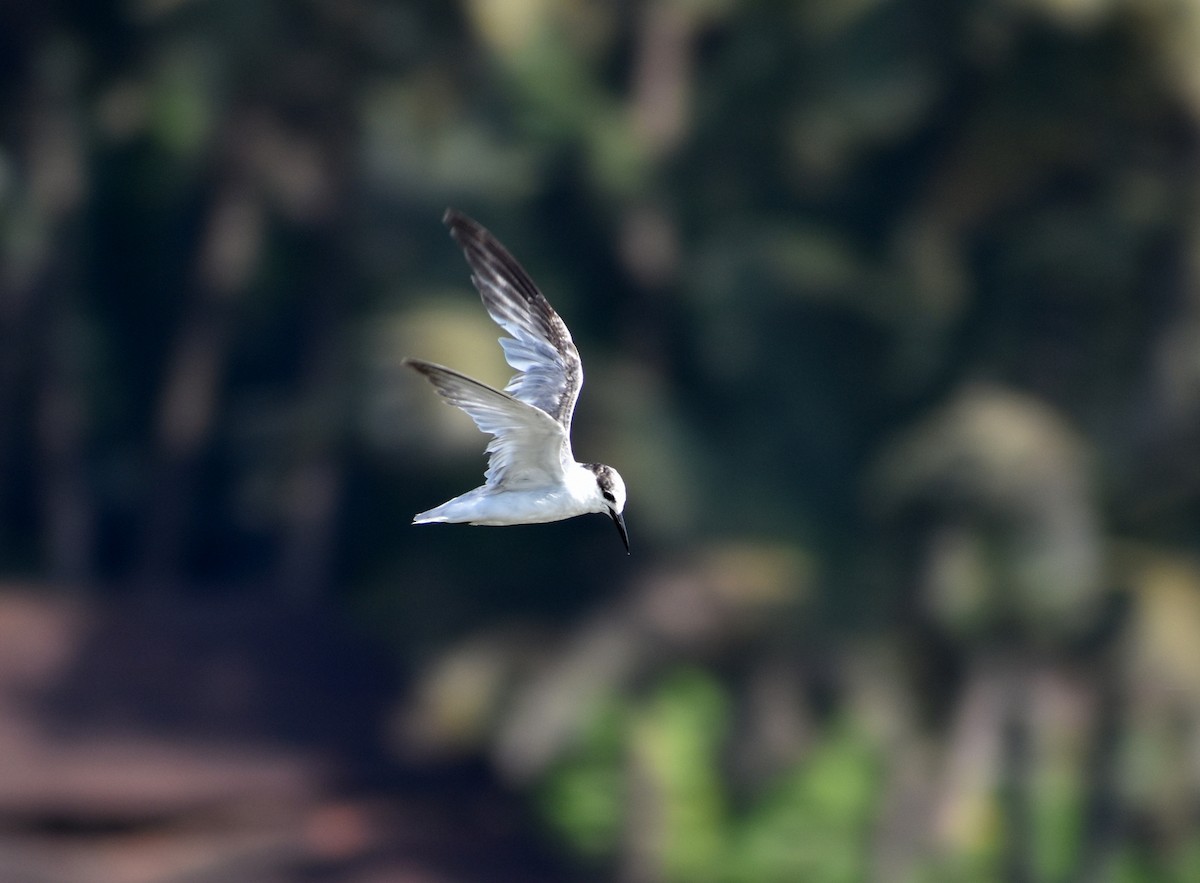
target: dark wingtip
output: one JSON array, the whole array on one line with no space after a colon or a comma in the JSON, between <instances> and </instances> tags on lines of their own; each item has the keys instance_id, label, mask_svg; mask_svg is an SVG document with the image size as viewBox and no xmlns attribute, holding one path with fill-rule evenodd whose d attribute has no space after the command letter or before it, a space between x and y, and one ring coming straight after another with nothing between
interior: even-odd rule
<instances>
[{"instance_id":1,"label":"dark wingtip","mask_svg":"<svg viewBox=\"0 0 1200 883\"><path fill-rule=\"evenodd\" d=\"M544 299L536 285L512 254L483 225L454 208L447 208L443 216L443 223L449 227L451 236L463 250L468 263L476 275L483 273L500 276L511 285L528 301L537 302L538 309L553 312Z\"/></svg>"},{"instance_id":2,"label":"dark wingtip","mask_svg":"<svg viewBox=\"0 0 1200 883\"><path fill-rule=\"evenodd\" d=\"M458 240L464 233L472 237L477 237L482 229L480 224L465 214L454 208L448 207L443 215L442 221L450 230L452 237Z\"/></svg>"},{"instance_id":3,"label":"dark wingtip","mask_svg":"<svg viewBox=\"0 0 1200 883\"><path fill-rule=\"evenodd\" d=\"M499 252L503 252L503 247L497 242L490 242L493 238L479 223L470 217L454 208L447 208L443 216L443 222L449 229L450 235L468 255L472 248L483 249L489 249Z\"/></svg>"},{"instance_id":4,"label":"dark wingtip","mask_svg":"<svg viewBox=\"0 0 1200 883\"><path fill-rule=\"evenodd\" d=\"M405 357L401 361L402 364L425 376L429 376L436 368L434 364L418 358Z\"/></svg>"}]
</instances>

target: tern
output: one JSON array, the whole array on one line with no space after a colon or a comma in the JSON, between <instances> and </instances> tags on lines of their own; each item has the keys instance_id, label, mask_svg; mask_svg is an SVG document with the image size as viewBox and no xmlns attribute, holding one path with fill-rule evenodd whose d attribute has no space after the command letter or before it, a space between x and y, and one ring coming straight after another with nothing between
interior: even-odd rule
<instances>
[{"instance_id":1,"label":"tern","mask_svg":"<svg viewBox=\"0 0 1200 883\"><path fill-rule=\"evenodd\" d=\"M623 514L627 490L619 473L608 465L575 462L570 437L572 417L583 381L582 362L568 328L518 262L483 226L452 208L442 218L464 253L475 285L491 318L510 336L499 338L507 363L517 371L502 391L447 367L411 357L403 362L427 378L442 397L468 414L482 432L493 436L485 449L489 457L483 485L414 517L413 524L466 523L477 525L505 525L552 522L590 513L607 514L616 526L628 555L629 545Z\"/></svg>"}]
</instances>

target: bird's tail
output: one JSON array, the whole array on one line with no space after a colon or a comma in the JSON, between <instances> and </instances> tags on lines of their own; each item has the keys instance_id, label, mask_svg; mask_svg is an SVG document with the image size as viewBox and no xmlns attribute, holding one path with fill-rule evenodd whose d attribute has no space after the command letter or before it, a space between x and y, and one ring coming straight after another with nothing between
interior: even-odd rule
<instances>
[{"instance_id":1,"label":"bird's tail","mask_svg":"<svg viewBox=\"0 0 1200 883\"><path fill-rule=\"evenodd\" d=\"M474 523L479 514L476 505L477 500L486 492L486 488L477 488L450 500L432 509L415 515L413 520L413 524L438 523Z\"/></svg>"},{"instance_id":2,"label":"bird's tail","mask_svg":"<svg viewBox=\"0 0 1200 883\"><path fill-rule=\"evenodd\" d=\"M432 509L416 514L413 519L413 524L445 523L449 520L443 511L444 506L439 506Z\"/></svg>"}]
</instances>

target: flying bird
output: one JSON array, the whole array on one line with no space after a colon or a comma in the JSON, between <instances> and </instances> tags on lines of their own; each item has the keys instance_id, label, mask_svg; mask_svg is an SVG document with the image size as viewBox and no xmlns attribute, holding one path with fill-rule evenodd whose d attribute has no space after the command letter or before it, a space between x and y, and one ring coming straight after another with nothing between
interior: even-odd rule
<instances>
[{"instance_id":1,"label":"flying bird","mask_svg":"<svg viewBox=\"0 0 1200 883\"><path fill-rule=\"evenodd\" d=\"M482 432L493 436L486 448L489 457L483 485L415 516L413 523L468 523L478 525L504 525L551 522L589 513L607 514L616 526L628 554L629 542L623 515L627 488L616 470L606 465L575 461L570 440L571 421L583 380L582 362L568 328L518 262L483 226L451 208L442 219L465 254L475 285L490 316L509 335L499 340L508 364L517 371L502 391L446 367L411 357L403 362L427 378L442 397L468 414Z\"/></svg>"}]
</instances>

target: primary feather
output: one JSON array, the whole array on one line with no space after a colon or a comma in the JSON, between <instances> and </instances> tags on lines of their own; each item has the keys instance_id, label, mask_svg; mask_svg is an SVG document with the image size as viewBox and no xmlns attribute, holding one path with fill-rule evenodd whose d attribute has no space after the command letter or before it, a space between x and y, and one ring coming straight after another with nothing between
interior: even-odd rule
<instances>
[{"instance_id":1,"label":"primary feather","mask_svg":"<svg viewBox=\"0 0 1200 883\"><path fill-rule=\"evenodd\" d=\"M452 236L460 246L472 271L472 279L490 316L511 336L500 339L506 360L517 372L504 389L516 398L545 412L565 428L569 428L583 381L582 363L568 328L515 258L483 226L451 208L444 217Z\"/></svg>"}]
</instances>

